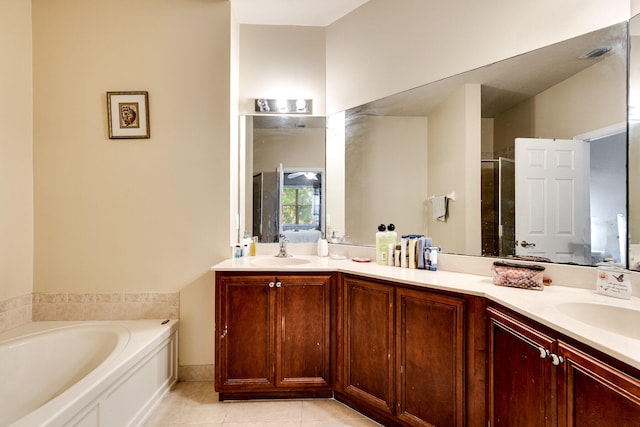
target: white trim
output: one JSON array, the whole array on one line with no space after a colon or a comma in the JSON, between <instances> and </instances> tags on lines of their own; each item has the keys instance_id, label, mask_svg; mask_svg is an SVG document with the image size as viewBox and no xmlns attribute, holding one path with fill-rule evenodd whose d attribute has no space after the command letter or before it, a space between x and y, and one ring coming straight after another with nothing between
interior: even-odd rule
<instances>
[{"instance_id":1,"label":"white trim","mask_svg":"<svg viewBox=\"0 0 640 427\"><path fill-rule=\"evenodd\" d=\"M620 122L615 124L581 134L573 137L574 141L575 140L589 141L606 137L623 132L626 132L627 128L627 122Z\"/></svg>"}]
</instances>

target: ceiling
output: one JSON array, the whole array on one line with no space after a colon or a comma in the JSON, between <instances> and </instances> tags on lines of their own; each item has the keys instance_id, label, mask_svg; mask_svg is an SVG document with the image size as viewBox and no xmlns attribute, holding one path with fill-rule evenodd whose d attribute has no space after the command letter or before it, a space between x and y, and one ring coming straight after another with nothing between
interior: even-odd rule
<instances>
[{"instance_id":1,"label":"ceiling","mask_svg":"<svg viewBox=\"0 0 640 427\"><path fill-rule=\"evenodd\" d=\"M230 0L233 14L240 24L282 25L304 26L326 26L352 11L369 0Z\"/></svg>"}]
</instances>

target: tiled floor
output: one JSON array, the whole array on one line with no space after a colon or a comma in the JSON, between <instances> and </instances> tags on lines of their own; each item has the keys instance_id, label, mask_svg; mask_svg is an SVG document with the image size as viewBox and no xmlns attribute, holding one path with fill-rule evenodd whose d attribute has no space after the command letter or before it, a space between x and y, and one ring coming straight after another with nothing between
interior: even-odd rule
<instances>
[{"instance_id":1,"label":"tiled floor","mask_svg":"<svg viewBox=\"0 0 640 427\"><path fill-rule=\"evenodd\" d=\"M179 382L157 407L144 427L185 427L189 426L208 427L350 427L370 427L379 425L337 401L329 399L280 400L258 401L219 401L212 382Z\"/></svg>"}]
</instances>

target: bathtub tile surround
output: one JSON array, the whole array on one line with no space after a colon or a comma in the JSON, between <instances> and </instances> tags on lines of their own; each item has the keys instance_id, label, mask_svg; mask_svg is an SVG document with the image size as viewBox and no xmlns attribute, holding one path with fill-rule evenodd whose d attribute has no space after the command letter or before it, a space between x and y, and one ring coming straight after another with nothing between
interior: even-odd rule
<instances>
[{"instance_id":1,"label":"bathtub tile surround","mask_svg":"<svg viewBox=\"0 0 640 427\"><path fill-rule=\"evenodd\" d=\"M32 320L32 293L27 294L3 300L0 301L0 333L7 330L17 327Z\"/></svg>"},{"instance_id":2,"label":"bathtub tile surround","mask_svg":"<svg viewBox=\"0 0 640 427\"><path fill-rule=\"evenodd\" d=\"M304 427L324 426L339 427L374 427L380 425L339 402L332 399L241 401L218 402L218 394L214 392L214 382L179 382L156 408L147 421L144 427L193 426L223 427L242 426L283 427L287 426Z\"/></svg>"},{"instance_id":3,"label":"bathtub tile surround","mask_svg":"<svg viewBox=\"0 0 640 427\"><path fill-rule=\"evenodd\" d=\"M123 293L33 293L33 321L60 320L131 320L164 318L169 319L179 319L179 293L171 293L155 292L141 293L137 292L131 293L121 292Z\"/></svg>"}]
</instances>

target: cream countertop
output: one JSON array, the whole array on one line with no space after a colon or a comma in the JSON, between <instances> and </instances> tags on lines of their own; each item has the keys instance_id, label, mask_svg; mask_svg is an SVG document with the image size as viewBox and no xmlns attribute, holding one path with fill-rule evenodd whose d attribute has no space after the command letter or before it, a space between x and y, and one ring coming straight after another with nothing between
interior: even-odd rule
<instances>
[{"instance_id":1,"label":"cream countertop","mask_svg":"<svg viewBox=\"0 0 640 427\"><path fill-rule=\"evenodd\" d=\"M496 286L488 275L491 262L486 259L479 261L486 266L486 275L440 270L436 272L378 265L374 262L366 263L355 262L350 259L341 260L307 255L294 256L310 260L307 264L280 267L264 266L256 267L251 261L255 259L273 257L273 255L260 256L226 260L212 267L212 271L291 272L341 272L429 288L485 297L508 308L620 360L640 370L640 339L632 338L581 322L561 312L558 308L561 304L581 302L619 307L634 310L640 312L640 298L635 296L630 300L623 300L601 295L595 292L595 268L581 267L582 273L593 277L592 287L575 287L557 284L556 278L552 276L554 283L542 291L526 290ZM447 261L452 264L457 263L455 256ZM464 261L473 261L473 257L465 257ZM549 270L553 272L555 266L550 266ZM629 325L632 329L638 325ZM448 258L443 255L440 259Z\"/></svg>"}]
</instances>

